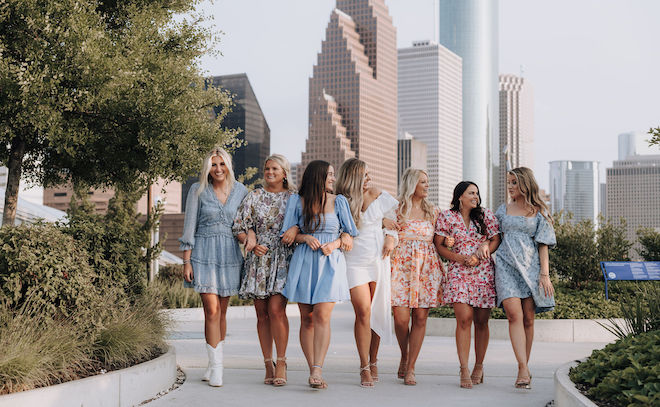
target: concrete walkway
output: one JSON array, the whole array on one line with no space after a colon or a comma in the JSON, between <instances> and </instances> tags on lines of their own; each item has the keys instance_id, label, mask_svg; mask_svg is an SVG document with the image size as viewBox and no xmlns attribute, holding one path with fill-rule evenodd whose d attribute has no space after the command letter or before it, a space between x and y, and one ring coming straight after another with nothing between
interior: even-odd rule
<instances>
[{"instance_id":1,"label":"concrete walkway","mask_svg":"<svg viewBox=\"0 0 660 407\"><path fill-rule=\"evenodd\" d=\"M517 372L515 359L508 340L491 340L485 362L485 383L468 390L459 388L458 364L453 337L426 336L416 368L418 386L405 386L395 377L399 359L398 345L381 345L378 365L380 380L372 390L359 387L359 362L352 332L354 315L350 304L338 304L332 315L332 339L324 367L324 377L329 384L328 390L313 390L307 385L308 371L298 340L299 319L296 306L289 306L290 337L288 352L288 386L277 388L263 384L264 366L256 331L256 319L252 310L230 309L225 350L224 387L212 388L200 380L207 362L204 344L201 311L178 311L174 313L171 333L169 342L176 350L178 364L187 375L185 383L178 389L148 404L149 407L173 406L245 406L249 407L310 405L314 407L333 406L435 406L497 406L518 407L545 406L554 398L553 373L561 364L590 355L593 349L602 347L607 343L561 343L535 342L530 363L533 379L531 390L519 390L512 388Z\"/></svg>"}]
</instances>

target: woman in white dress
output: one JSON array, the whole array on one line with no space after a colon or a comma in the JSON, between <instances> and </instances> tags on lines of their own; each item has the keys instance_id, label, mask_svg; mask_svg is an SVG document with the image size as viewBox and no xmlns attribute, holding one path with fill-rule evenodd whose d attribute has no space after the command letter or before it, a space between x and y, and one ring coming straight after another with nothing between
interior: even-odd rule
<instances>
[{"instance_id":1,"label":"woman in white dress","mask_svg":"<svg viewBox=\"0 0 660 407\"><path fill-rule=\"evenodd\" d=\"M387 343L391 342L392 322L390 308L391 299L390 286L390 254L396 245L397 233L394 229L383 232L383 219L389 219L393 224L398 201L385 191L369 186L370 178L366 163L358 159L352 158L345 161L339 170L335 193L345 196L348 200L353 219L358 228L359 235L353 238L353 250L345 252L347 271L351 300L356 315L354 331L360 362L360 379L362 387L373 387L378 378L377 365L377 356L380 340L384 339Z\"/></svg>"}]
</instances>

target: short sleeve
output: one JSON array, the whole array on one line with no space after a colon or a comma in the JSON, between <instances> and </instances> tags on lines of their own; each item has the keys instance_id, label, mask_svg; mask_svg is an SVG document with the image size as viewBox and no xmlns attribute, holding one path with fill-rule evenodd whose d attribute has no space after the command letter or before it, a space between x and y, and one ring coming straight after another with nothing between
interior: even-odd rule
<instances>
[{"instance_id":1,"label":"short sleeve","mask_svg":"<svg viewBox=\"0 0 660 407\"><path fill-rule=\"evenodd\" d=\"M200 202L199 192L199 183L194 183L189 190L186 201L186 207L184 219L184 224L183 235L178 239L180 243L180 250L184 251L193 249L195 242L195 235Z\"/></svg>"},{"instance_id":2,"label":"short sleeve","mask_svg":"<svg viewBox=\"0 0 660 407\"><path fill-rule=\"evenodd\" d=\"M233 234L236 236L242 233L246 233L255 227L253 218L252 217L254 204L257 199L257 194L259 194L259 190L254 190L247 194L239 206L232 227Z\"/></svg>"},{"instance_id":3,"label":"short sleeve","mask_svg":"<svg viewBox=\"0 0 660 407\"><path fill-rule=\"evenodd\" d=\"M487 237L489 240L500 233L499 223L498 220L490 209L484 207L484 221L486 225Z\"/></svg>"},{"instance_id":4,"label":"short sleeve","mask_svg":"<svg viewBox=\"0 0 660 407\"><path fill-rule=\"evenodd\" d=\"M553 227L547 219L539 212L536 216L537 218L537 226L535 234L534 239L537 244L543 244L547 245L551 248L556 245L556 237L555 232Z\"/></svg>"},{"instance_id":5,"label":"short sleeve","mask_svg":"<svg viewBox=\"0 0 660 407\"><path fill-rule=\"evenodd\" d=\"M300 223L300 219L302 211L300 196L297 194L291 194L287 202L284 219L282 225L280 233L283 233L293 226L298 226L302 230Z\"/></svg>"},{"instance_id":6,"label":"short sleeve","mask_svg":"<svg viewBox=\"0 0 660 407\"><path fill-rule=\"evenodd\" d=\"M343 195L337 195L335 202L335 212L338 217L340 224L341 230L346 233L350 234L352 236L358 236L358 231L353 219L348 201Z\"/></svg>"},{"instance_id":7,"label":"short sleeve","mask_svg":"<svg viewBox=\"0 0 660 407\"><path fill-rule=\"evenodd\" d=\"M451 236L450 223L448 218L449 212L447 211L442 211L438 214L435 226L435 234L445 237Z\"/></svg>"}]
</instances>

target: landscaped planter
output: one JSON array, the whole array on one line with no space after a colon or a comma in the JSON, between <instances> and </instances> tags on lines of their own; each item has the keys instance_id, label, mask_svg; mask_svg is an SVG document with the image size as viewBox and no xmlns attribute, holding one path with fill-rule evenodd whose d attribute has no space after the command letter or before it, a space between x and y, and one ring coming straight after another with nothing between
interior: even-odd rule
<instances>
[{"instance_id":1,"label":"landscaped planter","mask_svg":"<svg viewBox=\"0 0 660 407\"><path fill-rule=\"evenodd\" d=\"M71 406L83 406L87 407L100 406L126 407L137 405L144 401L152 398L159 393L168 389L175 383L177 374L175 349L170 348L167 353L155 359L127 368L98 375L51 386L0 396L0 407L19 406L38 406L42 407Z\"/></svg>"},{"instance_id":2,"label":"landscaped planter","mask_svg":"<svg viewBox=\"0 0 660 407\"><path fill-rule=\"evenodd\" d=\"M575 386L568 375L570 368L575 366L579 363L572 361L561 366L554 374L555 392L554 402L556 407L599 407L581 393Z\"/></svg>"}]
</instances>

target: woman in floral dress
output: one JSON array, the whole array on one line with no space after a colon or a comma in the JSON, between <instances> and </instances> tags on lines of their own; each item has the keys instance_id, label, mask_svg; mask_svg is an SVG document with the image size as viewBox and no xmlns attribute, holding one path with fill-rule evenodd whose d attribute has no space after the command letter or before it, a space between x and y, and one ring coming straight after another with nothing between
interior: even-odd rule
<instances>
[{"instance_id":1,"label":"woman in floral dress","mask_svg":"<svg viewBox=\"0 0 660 407\"><path fill-rule=\"evenodd\" d=\"M281 293L285 284L290 260L294 248L282 243L279 236L287 203L294 187L288 180L290 166L286 158L276 153L266 159L264 167L264 187L250 192L241 204L234 222L233 230L238 240L245 244L244 274L238 296L244 299L253 299L257 317L257 330L266 369L264 383L279 386L286 385L286 351L288 340L288 320L285 312L287 301ZM274 339L277 352L277 366L272 361L272 345Z\"/></svg>"},{"instance_id":2,"label":"woman in floral dress","mask_svg":"<svg viewBox=\"0 0 660 407\"><path fill-rule=\"evenodd\" d=\"M398 199L400 203L397 212L397 220L399 224L399 243L393 251L392 260L391 293L395 330L401 353L398 377L403 378L406 385L415 385L416 381L414 372L415 364L423 342L429 309L439 305L443 270L436 251L433 245L434 227L439 211L426 200L429 186L428 176L423 170L407 169L403 175ZM408 327L412 313L412 327Z\"/></svg>"},{"instance_id":3,"label":"woman in floral dress","mask_svg":"<svg viewBox=\"0 0 660 407\"><path fill-rule=\"evenodd\" d=\"M460 387L471 388L473 384L483 383L483 363L489 339L488 321L491 309L495 306L494 264L491 255L500 244L498 221L490 210L480 206L481 200L477 185L468 181L462 181L455 187L450 209L442 212L438 218L435 230L435 243L439 253L450 262L443 297L444 302L453 306L457 322L456 333L456 343L460 366ZM467 365L469 356L471 326L474 321L475 329L475 364L471 375ZM446 237L454 237L455 245L452 251L443 244Z\"/></svg>"}]
</instances>

